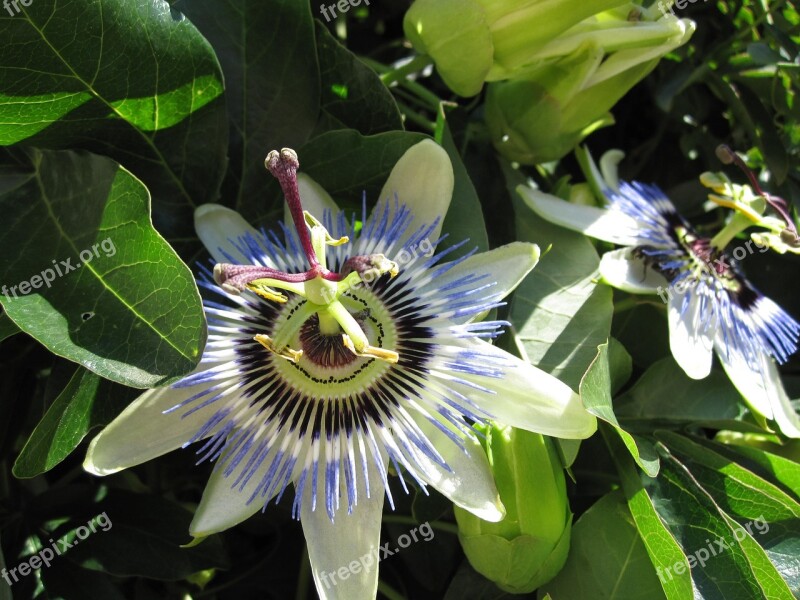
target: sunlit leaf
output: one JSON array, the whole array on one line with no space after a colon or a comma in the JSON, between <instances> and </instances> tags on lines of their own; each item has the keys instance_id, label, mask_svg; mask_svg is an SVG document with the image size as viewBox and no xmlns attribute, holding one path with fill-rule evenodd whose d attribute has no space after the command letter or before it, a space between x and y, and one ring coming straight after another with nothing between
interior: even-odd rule
<instances>
[{"instance_id":1,"label":"sunlit leaf","mask_svg":"<svg viewBox=\"0 0 800 600\"><path fill-rule=\"evenodd\" d=\"M0 263L0 281L9 282L0 292L0 298L10 318L23 330L56 354L74 361L104 377L135 387L149 387L189 372L199 360L205 341L205 319L193 276L162 237L151 227L148 192L139 180L110 159L81 152L30 151L20 156L19 171L26 175L18 186L0 195L0 209L8 226L0 232L0 245L17 249L13 259Z\"/></svg>"}]
</instances>

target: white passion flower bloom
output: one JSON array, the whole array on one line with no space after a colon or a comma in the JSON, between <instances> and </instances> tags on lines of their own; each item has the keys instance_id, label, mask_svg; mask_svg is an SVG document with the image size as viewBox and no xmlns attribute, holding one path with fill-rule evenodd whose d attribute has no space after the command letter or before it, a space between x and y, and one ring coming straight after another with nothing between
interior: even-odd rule
<instances>
[{"instance_id":1,"label":"white passion flower bloom","mask_svg":"<svg viewBox=\"0 0 800 600\"><path fill-rule=\"evenodd\" d=\"M601 159L602 175L587 153L586 161L592 182L608 201L608 208L573 204L525 185L517 188L527 205L543 218L556 224L623 247L603 254L599 269L604 282L630 293L659 294L667 306L671 353L689 377L702 380L710 373L714 350L728 376L756 415L773 421L785 436L800 438L800 422L782 385L775 361L784 362L797 348L800 325L778 305L755 289L743 275L736 261L724 248L733 236L723 231L712 239L701 237L676 210L673 204L657 186L638 183L618 183L615 166L623 156L620 151L611 151Z\"/></svg>"},{"instance_id":2,"label":"white passion flower bloom","mask_svg":"<svg viewBox=\"0 0 800 600\"><path fill-rule=\"evenodd\" d=\"M290 482L294 488L293 512L302 522L317 590L322 598L372 599L377 589L377 561L345 579L334 579L339 569L378 548L384 497L394 506L386 477L390 466L422 487L433 486L457 505L493 522L505 515L488 464L470 423L494 419L528 430L566 438L587 438L597 424L568 385L486 342L499 334L504 322L477 320L512 291L537 263L538 247L522 242L448 261L452 248L434 253L453 188L453 171L446 152L429 140L410 148L394 168L372 215L357 230L318 184L297 174L297 157L291 150L270 153L266 165L282 185L294 229L265 233L249 227L237 213L217 205L202 205L196 212L196 232L218 264L199 279L209 293L205 304L210 337L197 370L172 386L146 391L91 442L84 467L96 475L106 475L198 442L200 459L216 463L189 531L197 539L230 528L282 497Z\"/></svg>"}]
</instances>

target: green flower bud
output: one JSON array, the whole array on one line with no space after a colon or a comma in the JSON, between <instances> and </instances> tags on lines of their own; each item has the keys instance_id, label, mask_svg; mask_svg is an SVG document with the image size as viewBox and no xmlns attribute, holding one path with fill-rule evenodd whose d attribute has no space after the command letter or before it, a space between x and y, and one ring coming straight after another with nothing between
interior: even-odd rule
<instances>
[{"instance_id":1,"label":"green flower bud","mask_svg":"<svg viewBox=\"0 0 800 600\"><path fill-rule=\"evenodd\" d=\"M568 554L572 517L566 495L566 484L562 465L552 441L548 437L522 430L496 425L485 428L485 446L501 499L507 511L505 519L497 523L484 521L463 509L456 507L455 514L459 529L459 538L466 555L474 569L494 582L503 590L512 593L527 593L539 587L554 577L564 565Z\"/></svg>"},{"instance_id":2,"label":"green flower bud","mask_svg":"<svg viewBox=\"0 0 800 600\"><path fill-rule=\"evenodd\" d=\"M486 102L486 120L495 146L503 156L523 164L534 164L556 160L563 157L592 132L614 122L610 110L628 91L654 68L661 56L686 41L695 28L691 21L668 18L656 22L636 22L614 19L611 12L581 24L550 43L537 54L542 60L537 68L530 67L522 77L489 85Z\"/></svg>"},{"instance_id":3,"label":"green flower bud","mask_svg":"<svg viewBox=\"0 0 800 600\"><path fill-rule=\"evenodd\" d=\"M661 56L672 47L677 33L681 39L692 22L669 17L656 20L658 13L632 2L622 3L618 0L417 0L405 15L404 24L405 33L418 52L429 55L435 62L440 75L453 91L463 96L471 96L479 93L485 81L498 81L524 76L542 67L545 63L573 53L580 47L591 44L603 49L605 55L618 52L624 53L599 70L599 75L606 79L637 63ZM652 54L647 51L661 46L672 46Z\"/></svg>"}]
</instances>

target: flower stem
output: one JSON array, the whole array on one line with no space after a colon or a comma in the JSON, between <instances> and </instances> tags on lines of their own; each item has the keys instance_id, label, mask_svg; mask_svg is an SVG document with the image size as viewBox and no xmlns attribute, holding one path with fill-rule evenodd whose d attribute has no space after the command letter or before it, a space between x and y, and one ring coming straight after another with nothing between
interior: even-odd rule
<instances>
[{"instance_id":1,"label":"flower stem","mask_svg":"<svg viewBox=\"0 0 800 600\"><path fill-rule=\"evenodd\" d=\"M379 76L382 82L388 87L393 83L400 80L405 79L407 75L420 71L429 65L433 63L432 58L427 55L418 55L405 64L395 69L387 70Z\"/></svg>"},{"instance_id":2,"label":"flower stem","mask_svg":"<svg viewBox=\"0 0 800 600\"><path fill-rule=\"evenodd\" d=\"M730 222L711 239L711 245L720 250L722 250L740 233L752 225L746 217L736 212Z\"/></svg>"},{"instance_id":3,"label":"flower stem","mask_svg":"<svg viewBox=\"0 0 800 600\"><path fill-rule=\"evenodd\" d=\"M407 68L418 59L423 57L417 57L409 63L396 70L398 73L402 71L402 76L398 77L388 77L396 71L383 64L365 57L361 57L362 61L379 73L384 84L388 87L395 83L400 86L413 93L417 98L421 100L433 111L437 111L439 105L442 100L432 92L418 83L406 77L411 71ZM429 58L425 66L430 62Z\"/></svg>"}]
</instances>

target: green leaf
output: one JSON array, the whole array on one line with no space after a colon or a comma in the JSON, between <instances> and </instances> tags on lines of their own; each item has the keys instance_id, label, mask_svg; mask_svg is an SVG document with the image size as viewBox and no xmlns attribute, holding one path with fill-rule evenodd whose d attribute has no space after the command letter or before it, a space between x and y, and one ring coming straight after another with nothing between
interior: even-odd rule
<instances>
[{"instance_id":1,"label":"green leaf","mask_svg":"<svg viewBox=\"0 0 800 600\"><path fill-rule=\"evenodd\" d=\"M656 600L664 597L657 577L621 492L615 491L603 497L581 516L573 527L570 554L564 567L556 577L539 591L540 597L547 592L553 599L586 600Z\"/></svg>"},{"instance_id":2,"label":"green leaf","mask_svg":"<svg viewBox=\"0 0 800 600\"><path fill-rule=\"evenodd\" d=\"M191 23L160 0L133 2L122 0L67 0L59 2L33 2L18 15L0 20L0 37L3 41L0 70L0 146L23 142L27 145L58 148L78 147L111 156L127 167L147 184L159 209L156 215L159 228L175 237L192 237L192 209L195 205L216 198L224 171L227 136L221 71L213 50Z\"/></svg>"},{"instance_id":3,"label":"green leaf","mask_svg":"<svg viewBox=\"0 0 800 600\"><path fill-rule=\"evenodd\" d=\"M630 378L633 371L632 358L623 345L619 341L612 337L608 343L608 359L610 376L611 392L612 396L618 392L627 382Z\"/></svg>"},{"instance_id":4,"label":"green leaf","mask_svg":"<svg viewBox=\"0 0 800 600\"><path fill-rule=\"evenodd\" d=\"M645 480L644 487L662 521L680 544L687 559L662 572L661 577L668 580L674 573L689 570L700 598L724 598L728 600L783 599L790 600L792 596L787 586L780 578L764 552L745 539L746 531L736 524L705 488L708 482L695 478L695 471L664 446L659 445L662 454L661 471L658 478ZM755 493L749 495L749 500L757 500L759 495Z\"/></svg>"},{"instance_id":5,"label":"green leaf","mask_svg":"<svg viewBox=\"0 0 800 600\"><path fill-rule=\"evenodd\" d=\"M13 467L13 474L19 478L29 478L48 471L65 459L94 427L107 424L113 419L128 399L132 400L138 392L112 383L85 369L78 368L66 387L50 407L27 441Z\"/></svg>"},{"instance_id":6,"label":"green leaf","mask_svg":"<svg viewBox=\"0 0 800 600\"><path fill-rule=\"evenodd\" d=\"M313 50L315 43L314 27L309 4L295 0L220 0L195 2L191 0L181 3L181 9L213 45L225 75L227 104L231 124L228 173L223 184L222 201L240 211L249 219L256 215L244 209L248 202L264 203L265 190L274 181L264 167L264 158L270 150L290 147L296 150L308 140L318 119L320 108L319 68Z\"/></svg>"},{"instance_id":7,"label":"green leaf","mask_svg":"<svg viewBox=\"0 0 800 600\"><path fill-rule=\"evenodd\" d=\"M191 371L198 361L205 343L205 321L200 298L191 273L152 226L149 215L149 195L143 184L112 160L87 153L30 150L17 170L26 175L17 186L0 195L0 208L8 228L0 233L0 245L15 249L14 259L0 264L0 281L10 283L0 291L6 312L18 326L56 354L69 359L106 378L135 387L151 387L179 377Z\"/></svg>"},{"instance_id":8,"label":"green leaf","mask_svg":"<svg viewBox=\"0 0 800 600\"><path fill-rule=\"evenodd\" d=\"M450 235L440 248L444 248L469 238L469 243L465 244L463 248L452 253L449 257L452 260L464 255L476 247L480 252L488 250L489 246L487 233L480 200L467 170L455 145L449 126L445 120L443 125L442 136L442 147L447 151L453 166L455 180L452 200L447 214L443 223L442 232Z\"/></svg>"},{"instance_id":9,"label":"green leaf","mask_svg":"<svg viewBox=\"0 0 800 600\"><path fill-rule=\"evenodd\" d=\"M21 331L17 325L11 320L4 311L0 316L0 342L14 335L15 335Z\"/></svg>"},{"instance_id":10,"label":"green leaf","mask_svg":"<svg viewBox=\"0 0 800 600\"><path fill-rule=\"evenodd\" d=\"M208 537L199 545L189 548L180 547L191 541L188 530L193 514L181 506L157 496L110 490L108 497L98 504L110 523L106 531L96 527L97 531L67 551L65 556L82 567L123 577L138 576L171 581L185 578L192 574L205 569L227 567L227 560L221 539L217 536ZM70 540L80 524L74 520L70 522Z\"/></svg>"},{"instance_id":11,"label":"green leaf","mask_svg":"<svg viewBox=\"0 0 800 600\"><path fill-rule=\"evenodd\" d=\"M510 600L526 596L509 594L501 590L493 583L475 571L466 559L465 559L453 577L442 600Z\"/></svg>"},{"instance_id":12,"label":"green leaf","mask_svg":"<svg viewBox=\"0 0 800 600\"><path fill-rule=\"evenodd\" d=\"M753 463L762 469L764 473L770 476L794 494L796 499L800 499L800 464L793 460L760 449L742 445L728 445L714 444L720 453L725 454L729 452L728 456L738 455L744 459Z\"/></svg>"},{"instance_id":13,"label":"green leaf","mask_svg":"<svg viewBox=\"0 0 800 600\"><path fill-rule=\"evenodd\" d=\"M671 355L669 347L669 334L668 325L663 308L652 302L638 302L634 307L627 311L615 313L612 329L612 335L622 343L631 356L634 364L641 368L645 369L663 358ZM642 335L643 331L647 331L647 335Z\"/></svg>"},{"instance_id":14,"label":"green leaf","mask_svg":"<svg viewBox=\"0 0 800 600\"><path fill-rule=\"evenodd\" d=\"M624 452L621 439L610 432L610 427L601 424L600 430L609 447L620 477L629 508L652 564L656 569L664 593L668 600L694 600L693 588L689 572L677 573L670 577L663 577L664 570L686 561L685 557L679 544L660 518L650 497L645 491L641 480L641 476L628 453Z\"/></svg>"},{"instance_id":15,"label":"green leaf","mask_svg":"<svg viewBox=\"0 0 800 600\"><path fill-rule=\"evenodd\" d=\"M747 530L750 536L736 539L744 544L754 537L766 550L766 554L779 569L793 590L800 591L800 504L777 487L738 464L704 446L672 432L662 431L656 433L656 437L664 443L674 455L678 456L697 482L725 514ZM782 581L775 582L774 568L764 567L763 576L772 581L779 589L783 589ZM743 545L749 556L752 550L759 557L763 551L752 547L748 548Z\"/></svg>"},{"instance_id":16,"label":"green leaf","mask_svg":"<svg viewBox=\"0 0 800 600\"><path fill-rule=\"evenodd\" d=\"M518 240L536 243L543 249L551 248L544 252L535 270L517 288L511 304L510 319L516 329L518 341L531 363L559 378L576 390L583 375L596 356L598 346L608 340L613 310L611 288L594 283L600 260L590 241L582 235L551 224L538 217L522 201L513 190ZM506 169L509 188L515 189L518 175Z\"/></svg>"},{"instance_id":17,"label":"green leaf","mask_svg":"<svg viewBox=\"0 0 800 600\"><path fill-rule=\"evenodd\" d=\"M403 130L403 123L397 106L391 94L375 73L335 39L321 22L316 21L316 30L317 55L320 66L320 81L321 107L345 129L355 129L365 135L374 134L394 130Z\"/></svg>"},{"instance_id":18,"label":"green leaf","mask_svg":"<svg viewBox=\"0 0 800 600\"><path fill-rule=\"evenodd\" d=\"M66 560L56 560L50 566L41 570L42 585L49 598L57 598L61 600L83 600L87 598L96 598L106 600L125 600L125 597L118 587L113 584L110 577L103 573L82 568Z\"/></svg>"},{"instance_id":19,"label":"green leaf","mask_svg":"<svg viewBox=\"0 0 800 600\"><path fill-rule=\"evenodd\" d=\"M613 411L611 393L611 386L612 376L610 372L608 344L603 344L598 347L597 355L579 384L579 389L581 398L588 412L612 425L637 463L649 476L653 477L657 475L659 467L658 457L652 445L647 441L641 438L636 438L621 428Z\"/></svg>"},{"instance_id":20,"label":"green leaf","mask_svg":"<svg viewBox=\"0 0 800 600\"><path fill-rule=\"evenodd\" d=\"M655 363L641 376L634 386L619 398L616 404L616 415L626 423L651 429L654 424L666 426L683 423L704 424L718 428L733 428L742 430L763 431L758 427L740 420L745 411L738 393L724 373L715 370L706 378L699 380L690 379L670 356Z\"/></svg>"}]
</instances>

